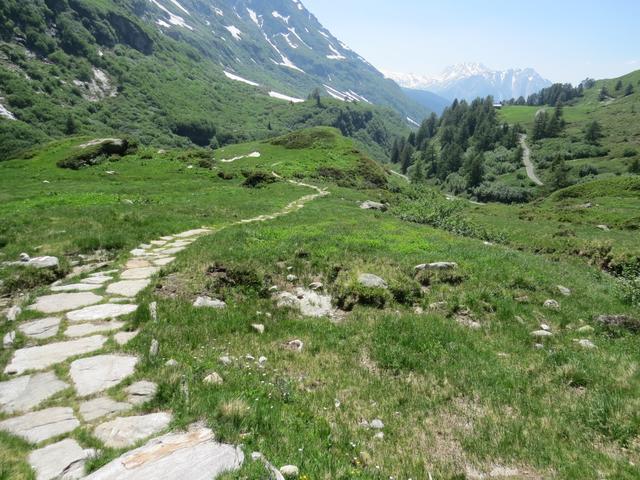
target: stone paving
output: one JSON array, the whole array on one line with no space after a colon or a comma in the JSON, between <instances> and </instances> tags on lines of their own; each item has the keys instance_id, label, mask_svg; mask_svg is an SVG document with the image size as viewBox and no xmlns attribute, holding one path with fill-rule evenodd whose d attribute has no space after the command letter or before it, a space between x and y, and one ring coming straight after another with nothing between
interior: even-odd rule
<instances>
[{"instance_id":1,"label":"stone paving","mask_svg":"<svg viewBox=\"0 0 640 480\"><path fill-rule=\"evenodd\" d=\"M238 469L245 460L241 448L216 442L212 430L196 423L185 432L171 432L149 440L140 447L124 454L86 477L85 461L97 453L93 450L82 446L72 433L79 427L86 427L105 447L129 448L166 431L172 420L171 412L140 413L145 404L156 395L157 384L143 379L122 390L128 401L122 402L110 397L109 390L116 389L135 372L138 357L116 352L101 352L111 339L119 348L135 338L137 331L126 331L126 317L137 310L136 296L148 287L160 269L174 261L176 255L202 236L213 232L206 227L159 238L132 250L131 257L122 270L112 270L80 275L67 283L57 282L51 288L51 293L38 297L27 309L30 319L20 322L23 313L16 308L16 333L24 339L25 346L14 351L3 372L8 379L0 382L0 430L24 439L34 446L27 460L34 470L38 480L84 478L96 480L203 479L216 478L225 471ZM292 202L279 212L236 222L231 225L265 221L299 210L307 202L329 193L306 183L289 182L318 191ZM57 376L68 370L68 380Z\"/></svg>"}]
</instances>

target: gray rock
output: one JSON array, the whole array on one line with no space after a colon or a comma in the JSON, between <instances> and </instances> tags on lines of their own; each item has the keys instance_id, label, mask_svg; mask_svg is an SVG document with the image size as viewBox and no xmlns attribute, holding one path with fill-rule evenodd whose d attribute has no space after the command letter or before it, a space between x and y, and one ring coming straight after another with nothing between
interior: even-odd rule
<instances>
[{"instance_id":1,"label":"gray rock","mask_svg":"<svg viewBox=\"0 0 640 480\"><path fill-rule=\"evenodd\" d=\"M379 419L375 419L370 422L370 427L374 429L380 430L384 428L384 423Z\"/></svg>"},{"instance_id":2,"label":"gray rock","mask_svg":"<svg viewBox=\"0 0 640 480\"><path fill-rule=\"evenodd\" d=\"M188 432L176 432L167 434L150 441L142 447L126 453L89 475L85 480L173 480L181 478L192 480L211 480L226 472L237 470L243 464L244 458L241 448L215 442L213 431L198 424L192 426Z\"/></svg>"},{"instance_id":3,"label":"gray rock","mask_svg":"<svg viewBox=\"0 0 640 480\"><path fill-rule=\"evenodd\" d=\"M4 374L20 374L28 370L41 370L66 360L71 357L92 352L101 349L107 340L107 338L101 335L90 336L79 339L62 342L58 342L45 345L25 348L15 351L12 360L5 368Z\"/></svg>"},{"instance_id":4,"label":"gray rock","mask_svg":"<svg viewBox=\"0 0 640 480\"><path fill-rule=\"evenodd\" d=\"M132 409L132 405L130 403L118 402L108 397L100 397L81 403L79 409L80 414L85 421L90 422L97 419Z\"/></svg>"},{"instance_id":5,"label":"gray rock","mask_svg":"<svg viewBox=\"0 0 640 480\"><path fill-rule=\"evenodd\" d=\"M178 362L174 359L169 359L165 364L165 366L170 367L174 367L178 366Z\"/></svg>"},{"instance_id":6,"label":"gray rock","mask_svg":"<svg viewBox=\"0 0 640 480\"><path fill-rule=\"evenodd\" d=\"M596 226L597 228L607 232L611 230L610 229L607 225L601 224Z\"/></svg>"},{"instance_id":7,"label":"gray rock","mask_svg":"<svg viewBox=\"0 0 640 480\"><path fill-rule=\"evenodd\" d=\"M591 341L587 339L580 339L574 341L579 345L584 348L590 349L594 349L597 348L595 344Z\"/></svg>"},{"instance_id":8,"label":"gray rock","mask_svg":"<svg viewBox=\"0 0 640 480\"><path fill-rule=\"evenodd\" d=\"M117 385L133 373L139 358L132 356L106 355L97 356L79 359L71 363L70 370L70 375L75 385L76 390L79 396L88 396L108 389Z\"/></svg>"},{"instance_id":9,"label":"gray rock","mask_svg":"<svg viewBox=\"0 0 640 480\"><path fill-rule=\"evenodd\" d=\"M154 301L149 304L149 309L151 320L155 322L158 318L157 311L157 302Z\"/></svg>"},{"instance_id":10,"label":"gray rock","mask_svg":"<svg viewBox=\"0 0 640 480\"><path fill-rule=\"evenodd\" d=\"M577 329L576 331L580 333L590 333L594 332L594 328L588 324Z\"/></svg>"},{"instance_id":11,"label":"gray rock","mask_svg":"<svg viewBox=\"0 0 640 480\"><path fill-rule=\"evenodd\" d=\"M91 276L84 279L82 281L83 284L93 284L102 285L114 279L113 278L113 277L105 275L100 275L98 276Z\"/></svg>"},{"instance_id":12,"label":"gray rock","mask_svg":"<svg viewBox=\"0 0 640 480\"><path fill-rule=\"evenodd\" d=\"M558 310L560 309L560 305L557 301L552 299L549 299L545 301L543 305L544 307L549 309Z\"/></svg>"},{"instance_id":13,"label":"gray rock","mask_svg":"<svg viewBox=\"0 0 640 480\"><path fill-rule=\"evenodd\" d=\"M129 332L123 331L125 332L119 332L115 334L113 338L117 344L121 346L125 345L130 341L137 336L139 332L137 331L133 331Z\"/></svg>"},{"instance_id":14,"label":"gray rock","mask_svg":"<svg viewBox=\"0 0 640 480\"><path fill-rule=\"evenodd\" d=\"M211 233L212 230L207 228L201 228L199 229L195 229L187 231L174 235L175 238L187 238L201 236L206 234Z\"/></svg>"},{"instance_id":15,"label":"gray rock","mask_svg":"<svg viewBox=\"0 0 640 480\"><path fill-rule=\"evenodd\" d=\"M74 440L70 439L66 439L31 452L28 459L29 463L36 472L36 480L49 480L60 479L69 480L82 478L84 475L84 461L89 455L90 450L85 450Z\"/></svg>"},{"instance_id":16,"label":"gray rock","mask_svg":"<svg viewBox=\"0 0 640 480\"><path fill-rule=\"evenodd\" d=\"M26 266L38 269L51 268L57 268L59 265L59 258L50 256L45 256L30 258L24 253L20 255L21 260L18 262L12 262L9 264L20 266Z\"/></svg>"},{"instance_id":17,"label":"gray rock","mask_svg":"<svg viewBox=\"0 0 640 480\"><path fill-rule=\"evenodd\" d=\"M11 433L24 439L32 443L38 443L71 431L78 427L80 423L75 417L71 408L56 407L25 414L25 415L13 418L0 422L0 430Z\"/></svg>"},{"instance_id":18,"label":"gray rock","mask_svg":"<svg viewBox=\"0 0 640 480\"><path fill-rule=\"evenodd\" d=\"M23 252L19 255L19 258L20 262L25 262L25 263L30 261L30 257L27 253Z\"/></svg>"},{"instance_id":19,"label":"gray rock","mask_svg":"<svg viewBox=\"0 0 640 480\"><path fill-rule=\"evenodd\" d=\"M297 478L299 475L299 470L297 466L291 465L285 465L280 468L280 473L286 478Z\"/></svg>"},{"instance_id":20,"label":"gray rock","mask_svg":"<svg viewBox=\"0 0 640 480\"><path fill-rule=\"evenodd\" d=\"M94 435L104 443L108 448L124 448L133 445L139 441L150 436L158 433L166 428L169 424L172 417L170 413L164 412L160 412L138 416L120 417L97 426L94 431Z\"/></svg>"},{"instance_id":21,"label":"gray rock","mask_svg":"<svg viewBox=\"0 0 640 480\"><path fill-rule=\"evenodd\" d=\"M153 264L157 266L165 266L170 264L175 261L175 257L163 257L153 260Z\"/></svg>"},{"instance_id":22,"label":"gray rock","mask_svg":"<svg viewBox=\"0 0 640 480\"><path fill-rule=\"evenodd\" d=\"M539 338L548 337L552 336L553 334L552 332L545 330L539 330L531 332L531 336Z\"/></svg>"},{"instance_id":23,"label":"gray rock","mask_svg":"<svg viewBox=\"0 0 640 480\"><path fill-rule=\"evenodd\" d=\"M427 270L449 270L457 268L458 264L454 262L436 262L432 263L427 263L418 265L414 267L416 271Z\"/></svg>"},{"instance_id":24,"label":"gray rock","mask_svg":"<svg viewBox=\"0 0 640 480\"><path fill-rule=\"evenodd\" d=\"M134 297L150 285L151 281L150 279L145 279L143 280L125 280L118 282L110 284L107 288L107 293L127 297Z\"/></svg>"},{"instance_id":25,"label":"gray rock","mask_svg":"<svg viewBox=\"0 0 640 480\"><path fill-rule=\"evenodd\" d=\"M147 402L151 400L155 397L158 387L156 383L144 380L133 383L123 391L129 396L127 398L130 403L134 405L139 405Z\"/></svg>"},{"instance_id":26,"label":"gray rock","mask_svg":"<svg viewBox=\"0 0 640 480\"><path fill-rule=\"evenodd\" d=\"M57 317L49 317L24 323L18 326L18 329L26 336L36 339L44 339L53 337L57 334L61 319Z\"/></svg>"},{"instance_id":27,"label":"gray rock","mask_svg":"<svg viewBox=\"0 0 640 480\"><path fill-rule=\"evenodd\" d=\"M7 333L6 333L4 337L3 338L3 348L11 348L13 345L15 341L16 336L16 332L15 331L11 331Z\"/></svg>"},{"instance_id":28,"label":"gray rock","mask_svg":"<svg viewBox=\"0 0 640 480\"><path fill-rule=\"evenodd\" d=\"M263 334L265 330L265 326L262 324L252 324L252 327L257 333L262 334Z\"/></svg>"},{"instance_id":29,"label":"gray rock","mask_svg":"<svg viewBox=\"0 0 640 480\"><path fill-rule=\"evenodd\" d=\"M366 201L362 203L361 202L360 208L363 209L370 209L382 211L386 211L388 207L384 204L379 202L371 201Z\"/></svg>"},{"instance_id":30,"label":"gray rock","mask_svg":"<svg viewBox=\"0 0 640 480\"><path fill-rule=\"evenodd\" d=\"M558 285L557 288L560 293L565 296L570 296L572 292L571 291L570 289L561 285Z\"/></svg>"},{"instance_id":31,"label":"gray rock","mask_svg":"<svg viewBox=\"0 0 640 480\"><path fill-rule=\"evenodd\" d=\"M220 300L215 299L211 299L210 297L205 296L201 296L194 301L193 306L197 308L207 308L222 309L226 307L226 303Z\"/></svg>"},{"instance_id":32,"label":"gray rock","mask_svg":"<svg viewBox=\"0 0 640 480\"><path fill-rule=\"evenodd\" d=\"M18 377L4 382L0 382L0 410L5 413L10 414L28 411L32 409L48 398L69 387L67 383L59 380L52 371L43 373Z\"/></svg>"},{"instance_id":33,"label":"gray rock","mask_svg":"<svg viewBox=\"0 0 640 480\"><path fill-rule=\"evenodd\" d=\"M301 288L297 288L295 295L288 292L282 292L277 295L277 306L281 308L286 307L295 308L299 310L303 315L311 317L329 317L333 315L335 311L332 305L332 297L327 295L322 295L314 291Z\"/></svg>"},{"instance_id":34,"label":"gray rock","mask_svg":"<svg viewBox=\"0 0 640 480\"><path fill-rule=\"evenodd\" d=\"M159 344L157 340L156 339L152 339L149 350L149 354L152 358L153 357L157 356L159 352Z\"/></svg>"},{"instance_id":35,"label":"gray rock","mask_svg":"<svg viewBox=\"0 0 640 480\"><path fill-rule=\"evenodd\" d=\"M304 346L304 342L298 339L297 339L289 341L285 344L285 348L286 348L293 351L299 352L303 350Z\"/></svg>"},{"instance_id":36,"label":"gray rock","mask_svg":"<svg viewBox=\"0 0 640 480\"><path fill-rule=\"evenodd\" d=\"M103 299L101 296L88 292L82 293L62 293L47 295L37 298L35 303L28 308L47 314L56 313L81 308L101 302Z\"/></svg>"},{"instance_id":37,"label":"gray rock","mask_svg":"<svg viewBox=\"0 0 640 480\"><path fill-rule=\"evenodd\" d=\"M298 280L298 278L297 276L293 274L288 274L286 278L288 282L294 282Z\"/></svg>"},{"instance_id":38,"label":"gray rock","mask_svg":"<svg viewBox=\"0 0 640 480\"><path fill-rule=\"evenodd\" d=\"M363 273L358 276L358 282L363 286L369 288L380 288L387 289L388 287L387 283L380 277L373 274L367 273Z\"/></svg>"},{"instance_id":39,"label":"gray rock","mask_svg":"<svg viewBox=\"0 0 640 480\"><path fill-rule=\"evenodd\" d=\"M219 358L219 359L222 364L226 366L231 365L232 363L232 361L230 357L226 355L224 355Z\"/></svg>"},{"instance_id":40,"label":"gray rock","mask_svg":"<svg viewBox=\"0 0 640 480\"><path fill-rule=\"evenodd\" d=\"M311 282L308 287L312 290L321 290L323 287L323 283L319 282Z\"/></svg>"},{"instance_id":41,"label":"gray rock","mask_svg":"<svg viewBox=\"0 0 640 480\"><path fill-rule=\"evenodd\" d=\"M108 303L84 308L79 310L72 311L67 313L66 316L69 321L73 323L84 322L89 322L113 319L135 312L137 310L138 306L134 304L114 304Z\"/></svg>"},{"instance_id":42,"label":"gray rock","mask_svg":"<svg viewBox=\"0 0 640 480\"><path fill-rule=\"evenodd\" d=\"M10 308L9 309L6 314L7 321L12 322L16 320L22 312L22 308L17 305L15 305Z\"/></svg>"},{"instance_id":43,"label":"gray rock","mask_svg":"<svg viewBox=\"0 0 640 480\"><path fill-rule=\"evenodd\" d=\"M203 379L203 382L209 384L219 385L223 383L223 379L222 378L217 372L212 372Z\"/></svg>"}]
</instances>

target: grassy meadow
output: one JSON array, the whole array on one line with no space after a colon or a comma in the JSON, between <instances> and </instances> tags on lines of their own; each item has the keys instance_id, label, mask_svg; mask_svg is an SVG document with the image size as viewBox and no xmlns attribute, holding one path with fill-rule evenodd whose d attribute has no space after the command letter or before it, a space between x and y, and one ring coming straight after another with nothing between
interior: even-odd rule
<instances>
[{"instance_id":1,"label":"grassy meadow","mask_svg":"<svg viewBox=\"0 0 640 480\"><path fill-rule=\"evenodd\" d=\"M202 152L146 151L73 172L54 166L82 140L76 139L53 145L32 158L0 163L2 260L12 259L22 251L61 255L68 266L80 254L106 249L117 264L140 242L193 227L214 226L216 231L193 244L138 297L142 306L127 322L142 332L123 349L142 358L135 375L110 392L115 399L124 398L123 388L144 378L159 383L158 397L137 411L173 410L172 429L204 420L222 441L243 445L247 460L240 471L224 475L224 480L259 479L268 476L262 463L250 461L250 452L261 451L274 465L297 464L303 479L465 479L502 471L507 478L546 479L638 479L640 456L638 336L623 330L608 330L593 320L600 314L640 314L618 296L616 280L576 255L537 247L562 226L575 230L576 239L603 239L638 255L631 233L620 226L638 215L635 186L610 198L607 185L548 198L538 206L464 205L463 219L506 234L499 244L399 219L403 182L366 159L349 141L323 128L272 141L231 146L204 159ZM277 306L269 290L273 285L286 292L318 281L344 311L334 320L303 317L298 311ZM281 181L255 188L241 186L246 176L272 170L281 176L328 188L329 194L286 216L260 223L233 225L238 220L276 211L310 190ZM32 478L24 459L29 445L0 433L0 479ZM415 274L414 265L438 261L456 261L459 267L451 272ZM388 290L363 291L355 279L362 273L377 274L388 282ZM226 301L226 310L193 309L192 300L202 293ZM385 200L392 204L389 213L358 208L363 200ZM101 448L88 429L79 427L73 434L83 446ZM90 466L95 469L120 454L118 450L102 449ZM601 206L581 213L571 209L584 198ZM205 384L202 378L215 371L225 380L221 385ZM530 333L547 324L554 336L535 339ZM611 232L591 231L591 223L611 222ZM153 322L146 304L158 301L158 320ZM376 431L361 424L380 418L385 428ZM302 351L293 351L285 345L296 338L305 343ZM454 201L432 199L442 213ZM542 307L548 298L559 301L559 311ZM159 355L148 354L152 338L159 340ZM575 341L589 338L597 347L589 350ZM54 406L70 392L61 392L47 403ZM257 151L262 156L221 162ZM61 378L68 377L67 363L56 368ZM571 289L571 296L561 296L558 284ZM256 322L266 326L263 335L251 328ZM106 345L105 352L118 350L114 343ZM3 279L16 273L4 268ZM164 365L173 358L178 366Z\"/></svg>"}]
</instances>

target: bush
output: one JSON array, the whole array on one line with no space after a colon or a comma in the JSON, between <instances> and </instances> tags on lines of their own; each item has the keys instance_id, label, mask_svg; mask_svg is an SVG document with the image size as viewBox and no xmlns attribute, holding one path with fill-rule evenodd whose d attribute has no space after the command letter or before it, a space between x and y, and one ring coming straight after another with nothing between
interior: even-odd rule
<instances>
[{"instance_id":1,"label":"bush","mask_svg":"<svg viewBox=\"0 0 640 480\"><path fill-rule=\"evenodd\" d=\"M586 177L592 175L598 175L599 171L595 166L591 165L585 165L580 168L579 172L579 176L582 177Z\"/></svg>"},{"instance_id":2,"label":"bush","mask_svg":"<svg viewBox=\"0 0 640 480\"><path fill-rule=\"evenodd\" d=\"M618 278L617 292L620 298L626 303L635 307L640 307L640 264L636 264L632 266L627 266L624 268L622 273Z\"/></svg>"},{"instance_id":3,"label":"bush","mask_svg":"<svg viewBox=\"0 0 640 480\"><path fill-rule=\"evenodd\" d=\"M119 141L107 141L94 145L88 146L84 148L79 147L68 157L57 162L57 167L75 170L85 167L96 165L101 163L113 155L125 155L136 150L136 143L130 145L128 140L124 139Z\"/></svg>"},{"instance_id":4,"label":"bush","mask_svg":"<svg viewBox=\"0 0 640 480\"><path fill-rule=\"evenodd\" d=\"M510 204L513 203L525 203L531 200L531 192L524 188L511 187L503 184L492 184L484 183L472 191L473 195L479 200L485 202L491 202L491 201Z\"/></svg>"},{"instance_id":5,"label":"bush","mask_svg":"<svg viewBox=\"0 0 640 480\"><path fill-rule=\"evenodd\" d=\"M270 173L259 171L252 172L243 172L244 177L245 175L245 180L242 184L242 186L250 188L257 188L273 183L277 181L276 177Z\"/></svg>"},{"instance_id":6,"label":"bush","mask_svg":"<svg viewBox=\"0 0 640 480\"><path fill-rule=\"evenodd\" d=\"M623 157L628 158L636 156L638 153L638 151L636 149L632 148L626 148L623 153Z\"/></svg>"}]
</instances>

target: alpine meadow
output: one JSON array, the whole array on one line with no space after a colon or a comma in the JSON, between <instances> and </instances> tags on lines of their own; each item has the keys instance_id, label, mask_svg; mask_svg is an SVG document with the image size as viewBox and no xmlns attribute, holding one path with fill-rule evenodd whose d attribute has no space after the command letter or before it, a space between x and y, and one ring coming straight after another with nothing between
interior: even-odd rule
<instances>
[{"instance_id":1,"label":"alpine meadow","mask_svg":"<svg viewBox=\"0 0 640 480\"><path fill-rule=\"evenodd\" d=\"M1 0L0 11L0 480L341 480L640 479L640 75L635 20L640 8L630 1L600 15L595 0L570 7L541 0L535 9L558 9L556 19L528 18L524 2L489 8L471 0L446 2L406 0L383 6L357 0L143 0ZM569 47L548 41L562 31L576 39ZM587 33L601 20L601 40Z\"/></svg>"}]
</instances>

